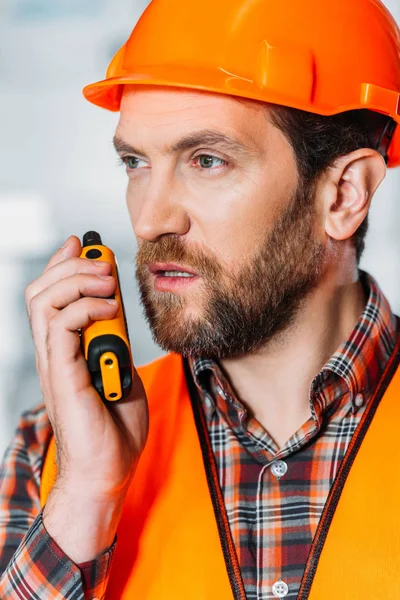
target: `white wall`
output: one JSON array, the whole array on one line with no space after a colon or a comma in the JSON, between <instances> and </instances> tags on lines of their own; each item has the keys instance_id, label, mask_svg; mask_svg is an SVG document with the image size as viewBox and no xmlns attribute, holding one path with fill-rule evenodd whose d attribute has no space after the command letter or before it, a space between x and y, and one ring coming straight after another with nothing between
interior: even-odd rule
<instances>
[{"instance_id":1,"label":"white wall","mask_svg":"<svg viewBox=\"0 0 400 600\"><path fill-rule=\"evenodd\" d=\"M102 78L112 55L128 36L134 23L146 4L144 0L0 0L0 274L2 278L0 304L0 455L11 437L21 410L40 403L41 396L34 366L34 353L24 306L23 290L26 285L40 273L53 251L72 233L81 237L88 228L100 231L105 242L115 250L119 261L135 360L139 365L159 354L151 339L141 314L134 277L133 260L135 245L125 206L125 175L117 163L111 143L118 116L96 108L83 100L80 89L87 83ZM376 276L395 309L400 313L400 290L399 273L400 239L398 232L400 216L400 169L388 173L387 179L375 199L371 217L371 229L362 266ZM400 23L400 7L397 0L388 0L387 4Z\"/></svg>"}]
</instances>

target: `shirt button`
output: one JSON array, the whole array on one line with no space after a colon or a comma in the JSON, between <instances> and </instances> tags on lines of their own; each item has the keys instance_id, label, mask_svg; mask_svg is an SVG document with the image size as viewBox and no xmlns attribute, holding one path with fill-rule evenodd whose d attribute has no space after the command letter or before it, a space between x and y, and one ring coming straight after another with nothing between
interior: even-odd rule
<instances>
[{"instance_id":1,"label":"shirt button","mask_svg":"<svg viewBox=\"0 0 400 600\"><path fill-rule=\"evenodd\" d=\"M355 404L358 408L362 407L364 403L364 399L362 394L357 394L355 400Z\"/></svg>"},{"instance_id":2,"label":"shirt button","mask_svg":"<svg viewBox=\"0 0 400 600\"><path fill-rule=\"evenodd\" d=\"M275 598L282 598L286 597L289 591L288 585L284 582L284 581L280 580L276 582L275 582L272 587L272 592Z\"/></svg>"},{"instance_id":3,"label":"shirt button","mask_svg":"<svg viewBox=\"0 0 400 600\"><path fill-rule=\"evenodd\" d=\"M271 464L271 471L275 477L279 479L284 476L287 472L288 470L288 466L286 462L279 460L275 461Z\"/></svg>"}]
</instances>

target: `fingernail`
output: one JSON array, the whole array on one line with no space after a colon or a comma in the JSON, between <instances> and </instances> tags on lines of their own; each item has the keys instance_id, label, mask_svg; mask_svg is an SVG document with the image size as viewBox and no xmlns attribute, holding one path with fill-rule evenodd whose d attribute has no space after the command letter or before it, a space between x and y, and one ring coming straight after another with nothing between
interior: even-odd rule
<instances>
[{"instance_id":1,"label":"fingernail","mask_svg":"<svg viewBox=\"0 0 400 600\"><path fill-rule=\"evenodd\" d=\"M69 244L71 237L72 236L70 236L62 247L62 249L65 249Z\"/></svg>"},{"instance_id":2,"label":"fingernail","mask_svg":"<svg viewBox=\"0 0 400 600\"><path fill-rule=\"evenodd\" d=\"M108 299L106 300L109 304L114 305L118 304L117 303L117 300L113 299Z\"/></svg>"},{"instance_id":3,"label":"fingernail","mask_svg":"<svg viewBox=\"0 0 400 600\"><path fill-rule=\"evenodd\" d=\"M97 277L103 280L109 280L113 278L113 276L111 275L107 276L103 275L98 275L96 274Z\"/></svg>"}]
</instances>

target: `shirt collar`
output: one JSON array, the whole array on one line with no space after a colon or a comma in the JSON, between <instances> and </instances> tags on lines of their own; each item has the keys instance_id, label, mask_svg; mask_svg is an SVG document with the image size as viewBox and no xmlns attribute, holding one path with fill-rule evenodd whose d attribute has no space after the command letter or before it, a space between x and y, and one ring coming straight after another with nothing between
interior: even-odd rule
<instances>
[{"instance_id":1,"label":"shirt collar","mask_svg":"<svg viewBox=\"0 0 400 600\"><path fill-rule=\"evenodd\" d=\"M360 270L360 279L368 293L368 299L364 310L349 337L337 350L314 380L311 387L312 392L316 393L326 386L326 381L336 376L342 380L350 394L351 401L355 410L358 408L357 399L358 394L369 397L373 392L388 361L395 345L397 334L397 322L388 302L373 277Z\"/></svg>"}]
</instances>

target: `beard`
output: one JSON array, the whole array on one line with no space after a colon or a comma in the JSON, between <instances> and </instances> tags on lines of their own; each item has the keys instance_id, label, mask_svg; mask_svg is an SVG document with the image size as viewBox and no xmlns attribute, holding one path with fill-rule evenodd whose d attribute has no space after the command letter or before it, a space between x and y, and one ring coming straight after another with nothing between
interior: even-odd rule
<instances>
[{"instance_id":1,"label":"beard","mask_svg":"<svg viewBox=\"0 0 400 600\"><path fill-rule=\"evenodd\" d=\"M186 356L222 359L238 357L263 350L279 335L292 325L306 298L316 287L321 276L325 254L324 247L314 240L313 225L314 221L313 194L311 186L303 186L296 191L284 212L280 215L260 248L235 274L226 270L209 250L188 249L180 237L172 235L163 236L156 242L143 241L138 251L136 262L136 274L145 315L151 329L154 341L164 350ZM187 313L188 299L169 292L156 292L152 286L147 265L154 262L179 263L192 268L201 276L202 290L196 297L201 304L196 316Z\"/></svg>"}]
</instances>

